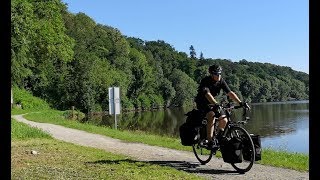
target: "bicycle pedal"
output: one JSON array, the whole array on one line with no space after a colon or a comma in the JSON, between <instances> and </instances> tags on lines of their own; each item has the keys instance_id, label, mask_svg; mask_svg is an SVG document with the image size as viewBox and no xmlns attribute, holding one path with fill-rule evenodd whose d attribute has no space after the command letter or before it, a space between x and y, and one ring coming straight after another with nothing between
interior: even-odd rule
<instances>
[{"instance_id":1,"label":"bicycle pedal","mask_svg":"<svg viewBox=\"0 0 320 180\"><path fill-rule=\"evenodd\" d=\"M208 140L204 140L200 142L200 146L205 147L203 146L207 146L208 142Z\"/></svg>"},{"instance_id":2,"label":"bicycle pedal","mask_svg":"<svg viewBox=\"0 0 320 180\"><path fill-rule=\"evenodd\" d=\"M200 139L200 135L196 135L194 138L194 140L196 140Z\"/></svg>"}]
</instances>

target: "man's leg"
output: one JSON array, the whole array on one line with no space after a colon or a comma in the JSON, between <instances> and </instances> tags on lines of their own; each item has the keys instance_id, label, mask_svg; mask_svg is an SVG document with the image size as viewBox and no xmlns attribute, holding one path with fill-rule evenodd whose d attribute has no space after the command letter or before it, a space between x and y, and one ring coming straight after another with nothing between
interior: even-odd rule
<instances>
[{"instance_id":1,"label":"man's leg","mask_svg":"<svg viewBox=\"0 0 320 180\"><path fill-rule=\"evenodd\" d=\"M209 142L212 141L214 130L214 113L213 111L209 111L206 115L207 121L208 119L207 126L207 139Z\"/></svg>"},{"instance_id":2,"label":"man's leg","mask_svg":"<svg viewBox=\"0 0 320 180\"><path fill-rule=\"evenodd\" d=\"M219 120L218 129L223 131L224 130L227 123L227 119L225 115L221 115L223 116L219 117Z\"/></svg>"},{"instance_id":3,"label":"man's leg","mask_svg":"<svg viewBox=\"0 0 320 180\"><path fill-rule=\"evenodd\" d=\"M225 127L227 123L227 119L225 115L223 115L219 117L218 130L217 137L215 137L219 140L220 140L224 131Z\"/></svg>"}]
</instances>

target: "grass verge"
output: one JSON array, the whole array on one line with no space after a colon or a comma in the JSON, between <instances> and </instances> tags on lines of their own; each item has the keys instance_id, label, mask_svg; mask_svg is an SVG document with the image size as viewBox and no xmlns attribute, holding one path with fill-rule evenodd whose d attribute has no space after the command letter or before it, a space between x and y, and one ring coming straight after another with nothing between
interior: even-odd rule
<instances>
[{"instance_id":1,"label":"grass verge","mask_svg":"<svg viewBox=\"0 0 320 180\"><path fill-rule=\"evenodd\" d=\"M181 150L190 151L193 149L188 146L182 146L179 139L174 138L170 137L160 136L144 133L146 132L134 131L116 130L108 127L98 126L86 123L80 123L76 121L67 120L62 116L63 112L55 110L50 110L39 113L31 113L24 116L26 118L38 122L43 122L55 124L60 125L71 128L78 129L93 133L104 135L115 138L131 142L139 142L151 145L159 146L174 149ZM270 149L262 149L262 160L256 163L279 167L292 169L300 171L309 171L309 157L307 154L297 153L293 153L282 151L277 151ZM217 153L217 157L221 157L221 153Z\"/></svg>"},{"instance_id":2,"label":"grass verge","mask_svg":"<svg viewBox=\"0 0 320 180\"><path fill-rule=\"evenodd\" d=\"M124 180L139 179L202 179L201 177L181 171L176 170L176 169L147 162L135 161L125 156L112 154L98 149L76 145L53 139L51 136L37 129L16 121L12 119L12 127L11 160L11 178L14 179L119 179ZM32 151L38 153L31 153Z\"/></svg>"}]
</instances>

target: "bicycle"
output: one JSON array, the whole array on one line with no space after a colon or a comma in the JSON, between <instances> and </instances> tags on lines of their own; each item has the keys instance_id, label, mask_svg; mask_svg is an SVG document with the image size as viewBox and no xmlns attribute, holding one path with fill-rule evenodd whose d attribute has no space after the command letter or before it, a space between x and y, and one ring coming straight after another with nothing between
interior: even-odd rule
<instances>
[{"instance_id":1,"label":"bicycle","mask_svg":"<svg viewBox=\"0 0 320 180\"><path fill-rule=\"evenodd\" d=\"M225 105L221 104L221 108L225 110L226 114L226 117L228 121L221 139L224 141L220 142L215 138L213 140L217 148L208 150L204 142L206 140L207 132L206 134L207 129L206 124L207 126L207 119L204 117L202 120L202 125L197 128L197 134L195 139L195 143L192 144L193 151L195 155L199 162L203 165L207 163L211 160L212 156L216 154L216 151L221 151L221 147L229 140L233 138L238 138L243 142L247 142L246 147L246 152L244 152L241 162L230 162L234 169L235 169L240 173L244 173L249 171L252 167L255 160L255 149L254 144L250 135L246 129L242 126L248 122L249 118L247 115L247 108L240 106L234 106L229 103ZM235 122L231 119L232 110L242 108L244 112L243 115L243 120ZM218 121L216 119L214 126L215 137L217 136Z\"/></svg>"}]
</instances>

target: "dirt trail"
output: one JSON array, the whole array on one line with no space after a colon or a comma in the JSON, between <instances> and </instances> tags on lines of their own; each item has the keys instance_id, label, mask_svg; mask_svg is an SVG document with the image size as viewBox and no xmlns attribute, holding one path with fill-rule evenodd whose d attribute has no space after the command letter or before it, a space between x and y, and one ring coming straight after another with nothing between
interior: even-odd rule
<instances>
[{"instance_id":1,"label":"dirt trail","mask_svg":"<svg viewBox=\"0 0 320 180\"><path fill-rule=\"evenodd\" d=\"M105 136L86 132L80 130L72 129L57 125L45 123L39 123L27 120L20 115L14 115L13 118L19 121L41 129L47 132L57 139L76 144L105 150L114 153L123 154L138 160L157 164L170 166L180 170L183 170L190 173L194 173L200 176L206 177L208 179L226 179L230 180L235 179L243 179L248 180L250 179L269 180L273 179L278 180L296 180L309 179L309 173L274 167L256 164L254 164L251 170L244 174L238 174L230 164L224 163L222 159L213 157L209 163L205 165L200 165L192 152L181 151L138 143L130 143L115 139Z\"/></svg>"}]
</instances>

